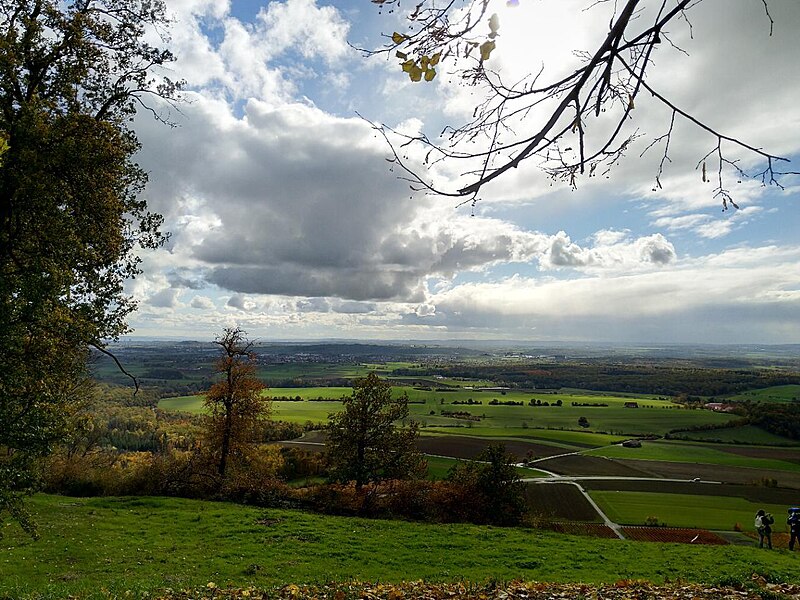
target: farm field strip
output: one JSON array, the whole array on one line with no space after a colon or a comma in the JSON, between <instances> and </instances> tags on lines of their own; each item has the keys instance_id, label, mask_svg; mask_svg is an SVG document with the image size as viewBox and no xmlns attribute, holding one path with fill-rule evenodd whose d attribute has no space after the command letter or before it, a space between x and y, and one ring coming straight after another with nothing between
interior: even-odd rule
<instances>
[{"instance_id":1,"label":"farm field strip","mask_svg":"<svg viewBox=\"0 0 800 600\"><path fill-rule=\"evenodd\" d=\"M764 402L795 402L800 401L800 385L794 384L774 386L756 390L752 390L726 397L726 400L739 401Z\"/></svg>"},{"instance_id":2,"label":"farm field strip","mask_svg":"<svg viewBox=\"0 0 800 600\"><path fill-rule=\"evenodd\" d=\"M583 449L590 449L620 442L628 438L628 436L621 436L569 430L510 427L504 428L500 431L496 428L492 428L476 426L462 429L456 433L453 428L439 427L430 425L424 429L424 435L468 435L474 437L482 437L506 440L533 441L561 448L574 450Z\"/></svg>"},{"instance_id":3,"label":"farm field strip","mask_svg":"<svg viewBox=\"0 0 800 600\"><path fill-rule=\"evenodd\" d=\"M722 428L707 430L681 432L673 435L672 439L685 439L691 441L721 442L733 445L737 444L794 447L800 446L800 442L776 435L752 425L745 425L737 427Z\"/></svg>"},{"instance_id":4,"label":"farm field strip","mask_svg":"<svg viewBox=\"0 0 800 600\"><path fill-rule=\"evenodd\" d=\"M651 433L663 434L675 427L726 423L733 417L729 415L704 411L690 411L670 405L659 408L624 408L622 404L610 402L608 407L585 407L571 406L569 398L598 403L601 397L577 396L564 396L564 405L544 407L491 405L452 405L460 394L467 400L469 393L461 391L441 393L410 390L409 400L426 403L413 403L409 405L411 416L425 425L460 425L489 428L556 429L575 430L579 417L586 417L590 424L589 432L616 432L620 434ZM310 408L305 402L283 403L277 401L272 404L276 415L285 420L300 422L307 420L324 422L330 412L335 412L335 406ZM348 387L315 387L311 388L272 388L265 393L274 397L329 398L333 405L338 404L338 400L352 391ZM162 399L158 405L165 410L179 410L196 413L203 412L201 395ZM470 421L441 415L441 411L457 411L471 414L480 420ZM503 401L526 401L530 395L510 391L505 397L497 395ZM554 436L558 434L542 434Z\"/></svg>"},{"instance_id":5,"label":"farm field strip","mask_svg":"<svg viewBox=\"0 0 800 600\"><path fill-rule=\"evenodd\" d=\"M727 531L734 530L737 524L745 531L752 531L754 516L757 510L762 508L776 516L775 531L782 531L781 519L785 519L786 505L756 503L737 497L712 496L647 492L602 491L589 490L589 494L612 520L623 525L643 525L650 516L671 527L683 527Z\"/></svg>"},{"instance_id":6,"label":"farm field strip","mask_svg":"<svg viewBox=\"0 0 800 600\"><path fill-rule=\"evenodd\" d=\"M428 465L428 479L441 480L446 478L451 468L459 462L463 462L462 460L450 457L437 455L426 454L424 455ZM520 478L530 479L531 478L539 478L548 477L548 474L538 470L524 467L515 467L516 471Z\"/></svg>"},{"instance_id":7,"label":"farm field strip","mask_svg":"<svg viewBox=\"0 0 800 600\"><path fill-rule=\"evenodd\" d=\"M768 458L758 458L734 454L703 445L668 441L642 441L642 448L626 448L622 446L613 446L585 451L586 456L600 456L617 459L662 461L721 465L731 467L743 467L756 469L788 471L800 473L800 464L784 460Z\"/></svg>"}]
</instances>

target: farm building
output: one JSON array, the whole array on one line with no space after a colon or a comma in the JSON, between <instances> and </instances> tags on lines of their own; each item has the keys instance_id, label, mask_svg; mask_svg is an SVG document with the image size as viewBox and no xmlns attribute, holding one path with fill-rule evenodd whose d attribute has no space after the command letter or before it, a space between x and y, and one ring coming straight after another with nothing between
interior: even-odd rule
<instances>
[{"instance_id":1,"label":"farm building","mask_svg":"<svg viewBox=\"0 0 800 600\"><path fill-rule=\"evenodd\" d=\"M624 403L624 407L627 408L637 408L639 407L638 402L634 401L628 401Z\"/></svg>"}]
</instances>

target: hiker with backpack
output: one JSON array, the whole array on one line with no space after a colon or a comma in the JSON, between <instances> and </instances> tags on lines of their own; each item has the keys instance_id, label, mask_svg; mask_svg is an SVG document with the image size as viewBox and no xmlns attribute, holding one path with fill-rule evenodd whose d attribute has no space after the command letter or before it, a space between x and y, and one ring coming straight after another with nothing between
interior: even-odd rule
<instances>
[{"instance_id":1,"label":"hiker with backpack","mask_svg":"<svg viewBox=\"0 0 800 600\"><path fill-rule=\"evenodd\" d=\"M754 525L759 536L759 548L763 548L765 538L768 544L768 548L772 550L772 541L771 536L772 530L771 526L774 522L774 519L770 513L766 513L763 509L759 509L756 514Z\"/></svg>"},{"instance_id":2,"label":"hiker with backpack","mask_svg":"<svg viewBox=\"0 0 800 600\"><path fill-rule=\"evenodd\" d=\"M789 516L787 520L787 524L789 527L790 533L789 550L793 550L796 542L800 536L800 508L796 507L791 507L788 511Z\"/></svg>"}]
</instances>

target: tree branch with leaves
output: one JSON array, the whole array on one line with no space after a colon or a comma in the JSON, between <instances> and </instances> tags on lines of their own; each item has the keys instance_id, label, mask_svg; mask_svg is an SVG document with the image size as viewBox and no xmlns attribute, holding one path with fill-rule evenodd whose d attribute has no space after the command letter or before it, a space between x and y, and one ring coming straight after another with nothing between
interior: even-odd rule
<instances>
[{"instance_id":1,"label":"tree branch with leaves","mask_svg":"<svg viewBox=\"0 0 800 600\"><path fill-rule=\"evenodd\" d=\"M669 27L678 24L691 28L690 13L705 0L595 0L587 3L586 11L612 7L607 33L595 49L576 52L583 64L565 75L545 81L543 69L511 85L489 67L492 56L503 51L500 20L490 0L453 0L442 5L424 0L406 12L407 31L391 33L382 48L363 50L364 54L394 56L412 81L433 81L446 64L463 85L475 87L483 94L469 121L457 126L447 126L436 140L423 133L404 133L374 122L373 129L385 138L391 149L393 161L413 189L456 198L474 205L484 186L533 159L550 178L575 188L580 177L607 176L643 133L628 130L627 125L634 124L637 99L644 92L668 110L670 125L667 133L656 138L650 147L663 144L665 157L655 176L655 187L659 190L677 117L709 136L714 142L711 152L699 158L698 170L718 172L714 196L720 199L724 209L736 205L725 181L728 168L737 178L754 177L766 185L781 186L781 177L798 173L787 168L789 160L721 131L671 100L667 90L659 90L648 80L654 57L663 45L684 52L672 39ZM426 170L441 163L466 166L460 172L466 182L451 190L434 181ZM728 152L737 152L761 162L763 166L747 173ZM384 11L400 10L399 0L371 0ZM740 0L761 2L771 36L774 24L767 0ZM421 168L408 157L411 147L421 150L424 155ZM510 0L506 5L515 6L527 0ZM567 27L566 23L553 23L554 27Z\"/></svg>"}]
</instances>

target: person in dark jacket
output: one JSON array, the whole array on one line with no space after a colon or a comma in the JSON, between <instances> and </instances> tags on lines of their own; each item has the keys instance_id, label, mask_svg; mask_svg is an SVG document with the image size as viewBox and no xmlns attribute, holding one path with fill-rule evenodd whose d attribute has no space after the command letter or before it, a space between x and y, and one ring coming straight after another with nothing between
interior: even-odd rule
<instances>
[{"instance_id":1,"label":"person in dark jacket","mask_svg":"<svg viewBox=\"0 0 800 600\"><path fill-rule=\"evenodd\" d=\"M793 550L796 542L800 536L800 508L794 507L788 510L789 516L787 520L787 525L789 526L790 534L789 549Z\"/></svg>"},{"instance_id":2,"label":"person in dark jacket","mask_svg":"<svg viewBox=\"0 0 800 600\"><path fill-rule=\"evenodd\" d=\"M771 535L772 531L771 526L774 522L774 519L771 514L767 513L762 509L757 511L754 524L759 536L759 548L763 548L764 542L766 539L769 549L772 549L772 542Z\"/></svg>"}]
</instances>

